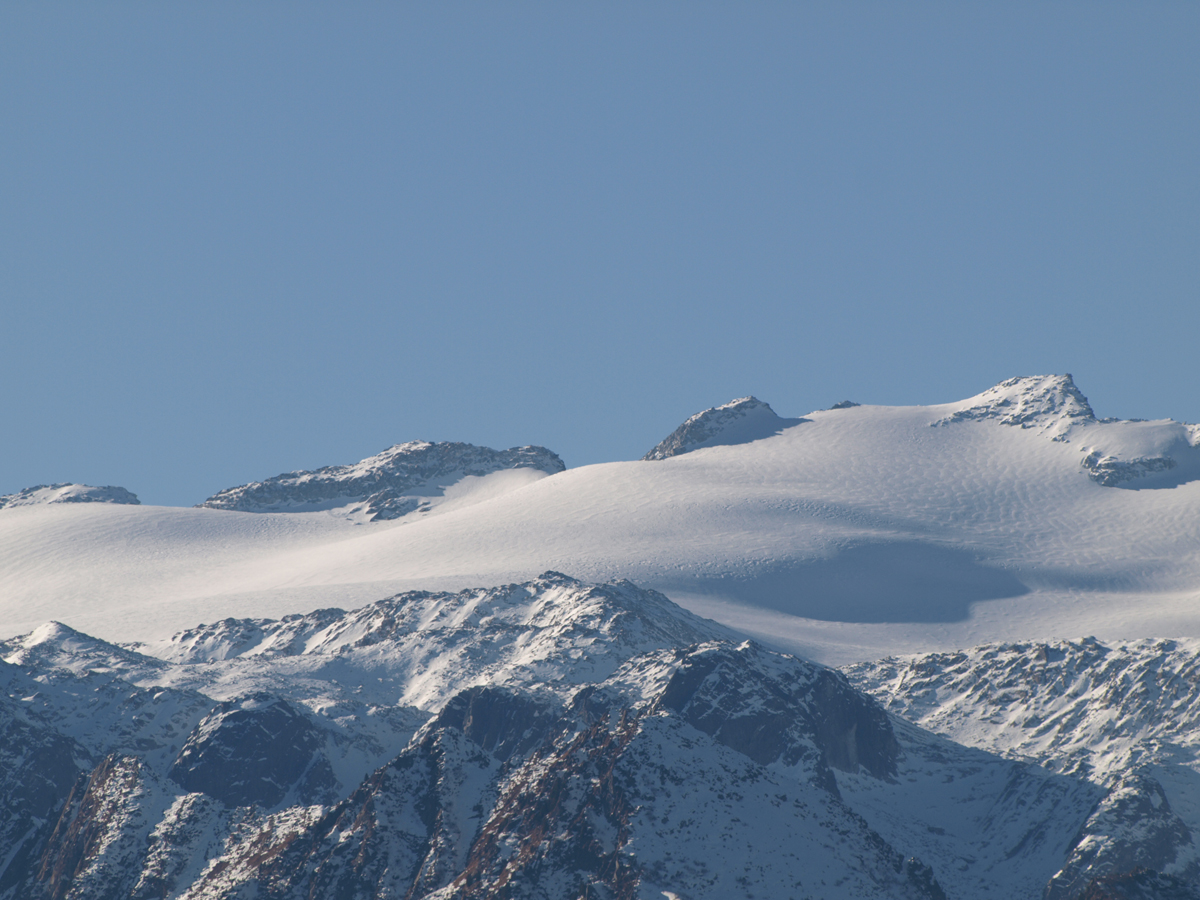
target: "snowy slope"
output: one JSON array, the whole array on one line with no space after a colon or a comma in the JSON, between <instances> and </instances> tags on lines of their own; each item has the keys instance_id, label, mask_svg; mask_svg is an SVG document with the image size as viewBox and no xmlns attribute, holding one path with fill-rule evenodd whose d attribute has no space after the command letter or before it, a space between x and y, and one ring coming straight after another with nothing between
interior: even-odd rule
<instances>
[{"instance_id":1,"label":"snowy slope","mask_svg":"<svg viewBox=\"0 0 1200 900\"><path fill-rule=\"evenodd\" d=\"M993 640L1095 636L1114 639L1195 633L1200 625L1200 431L1180 423L1098 421L1068 375L1011 380L964 401L932 407L854 407L816 412L758 440L707 432L702 445L663 459L594 465L550 475L528 468L455 481L428 515L361 524L329 511L274 513L103 506L21 508L0 511L2 631L15 635L52 618L112 640L159 639L184 628L233 615L279 616L327 606L353 607L408 589L453 589L526 580L549 568L594 582L625 578L659 590L699 612L779 646L830 661L876 658L891 653L962 647Z\"/></svg>"}]
</instances>

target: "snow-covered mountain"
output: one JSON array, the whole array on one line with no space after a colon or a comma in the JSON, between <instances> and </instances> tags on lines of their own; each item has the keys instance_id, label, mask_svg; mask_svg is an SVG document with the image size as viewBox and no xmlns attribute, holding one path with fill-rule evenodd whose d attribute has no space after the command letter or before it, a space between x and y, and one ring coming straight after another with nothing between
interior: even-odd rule
<instances>
[{"instance_id":1,"label":"snow-covered mountain","mask_svg":"<svg viewBox=\"0 0 1200 900\"><path fill-rule=\"evenodd\" d=\"M0 898L655 897L1200 898L1200 644L1200 427L1172 422L1099 420L1069 375L1012 379L956 404L895 408L845 403L787 420L751 396L692 416L642 460L566 469L550 450L410 442L363 461L232 487L193 509L142 507L123 489L59 485L24 491L0 515Z\"/></svg>"},{"instance_id":2,"label":"snow-covered mountain","mask_svg":"<svg viewBox=\"0 0 1200 900\"><path fill-rule=\"evenodd\" d=\"M0 646L0 751L6 857L0 861L0 897L106 898L363 897L823 897L972 898L1069 897L1113 873L1113 854L1093 839L1104 810L1126 810L1133 788L1127 778L1114 785L955 743L893 717L834 670L766 650L629 583L590 585L548 572L530 583L451 594L410 593L349 612L330 609L282 620L229 620L201 626L154 646L119 647L52 623ZM1184 876L1161 866L1150 873L1183 891Z\"/></svg>"},{"instance_id":3,"label":"snow-covered mountain","mask_svg":"<svg viewBox=\"0 0 1200 900\"><path fill-rule=\"evenodd\" d=\"M596 583L627 578L775 646L833 663L1007 640L1095 637L1113 640L1196 633L1200 625L1200 430L1177 422L1099 421L1068 375L1013 379L966 400L932 407L841 406L786 421L752 400L694 417L707 437L666 458L593 465L556 472L530 467L434 478L427 496L406 486L399 494L429 510L373 523L354 510L380 482L364 477L355 494L337 494L353 466L276 481L269 502L294 510L313 480L342 507L283 513L84 504L0 509L0 633L17 634L53 618L110 640L158 640L207 618L286 615L327 606L353 607L409 589L456 590L474 585L521 582L552 568ZM751 419L771 425L755 440L736 430ZM440 459L439 445L409 445L420 458Z\"/></svg>"},{"instance_id":4,"label":"snow-covered mountain","mask_svg":"<svg viewBox=\"0 0 1200 900\"><path fill-rule=\"evenodd\" d=\"M1200 640L1148 640L1109 646L1091 638L1075 642L987 645L958 652L886 659L847 667L850 679L896 715L954 740L1013 759L1034 761L1047 770L1083 777L1106 790L1081 829L1069 858L1046 892L1048 900L1074 896L1095 878L1143 869L1163 873L1186 885L1200 885Z\"/></svg>"}]
</instances>

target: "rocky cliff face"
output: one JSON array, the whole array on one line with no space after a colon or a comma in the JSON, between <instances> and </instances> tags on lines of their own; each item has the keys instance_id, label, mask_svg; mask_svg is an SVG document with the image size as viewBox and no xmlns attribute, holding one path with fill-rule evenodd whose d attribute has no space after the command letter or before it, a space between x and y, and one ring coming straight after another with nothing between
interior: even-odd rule
<instances>
[{"instance_id":1,"label":"rocky cliff face","mask_svg":"<svg viewBox=\"0 0 1200 900\"><path fill-rule=\"evenodd\" d=\"M261 896L372 896L545 898L573 896L710 896L779 891L850 896L942 897L929 868L896 852L839 800L815 721L853 717L865 702L835 675L800 662L779 660L754 648L709 645L636 657L607 681L566 694L561 703L534 692L487 687L471 689L452 698L396 758L370 775L349 798L299 828L268 822L236 846L194 886L194 896L236 897L252 883ZM832 736L841 765L851 765L845 753L894 746L887 717L877 714L859 736L843 731ZM745 714L760 701L803 722L790 725L790 741L779 747L763 732L761 717ZM793 824L812 815L840 831L840 840Z\"/></svg>"},{"instance_id":2,"label":"rocky cliff face","mask_svg":"<svg viewBox=\"0 0 1200 900\"><path fill-rule=\"evenodd\" d=\"M1200 455L1197 451L1197 426L1173 422L1146 423L1140 420L1097 419L1087 399L1068 374L1011 378L957 405L957 410L931 423L935 428L971 420L993 421L1002 425L1034 430L1057 442L1081 444L1081 469L1093 481L1104 487L1172 487L1200 477Z\"/></svg>"},{"instance_id":3,"label":"rocky cliff face","mask_svg":"<svg viewBox=\"0 0 1200 900\"><path fill-rule=\"evenodd\" d=\"M1057 440L1064 440L1073 425L1095 422L1095 416L1089 402L1076 386L1071 374L1012 378L1000 383L973 398L963 402L958 410L932 424L939 426L970 420L994 420L1003 425L1036 429Z\"/></svg>"}]
</instances>

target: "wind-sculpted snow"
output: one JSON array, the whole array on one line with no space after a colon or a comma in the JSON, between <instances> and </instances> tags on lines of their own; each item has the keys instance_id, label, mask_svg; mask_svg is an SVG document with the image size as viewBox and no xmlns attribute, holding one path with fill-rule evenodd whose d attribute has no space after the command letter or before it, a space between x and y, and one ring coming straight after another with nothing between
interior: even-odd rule
<instances>
[{"instance_id":1,"label":"wind-sculpted snow","mask_svg":"<svg viewBox=\"0 0 1200 900\"><path fill-rule=\"evenodd\" d=\"M0 522L0 637L23 633L52 618L106 639L159 641L200 621L281 617L323 608L350 608L412 590L457 591L470 585L524 582L547 570L566 571L595 583L627 578L772 645L831 662L1052 635L1120 639L1200 629L1200 608L1191 600L1200 588L1200 456L1196 428L1178 423L1096 420L1064 376L1041 376L1003 385L970 400L930 407L855 406L809 413L805 422L744 443L719 442L665 459L585 466L548 476L539 468L503 469L481 476L450 474L396 496L418 500L418 511L364 528L366 500L333 499L279 513L62 503L4 510Z\"/></svg>"},{"instance_id":2,"label":"wind-sculpted snow","mask_svg":"<svg viewBox=\"0 0 1200 900\"><path fill-rule=\"evenodd\" d=\"M943 897L976 900L1200 899L1200 641L1135 639L1148 633L1191 634L1200 626L1200 426L1097 418L1068 375L1014 379L961 403L899 409L845 404L788 421L751 398L692 417L655 459L565 470L551 453L496 468L495 452L462 445L407 444L357 465L286 476L224 494L261 514L209 509L172 510L103 502L46 502L56 488L0 514L1 626L0 695L0 900L45 898L560 897ZM746 634L839 662L920 650L837 672L744 641ZM685 611L649 585L723 618L724 626Z\"/></svg>"},{"instance_id":3,"label":"wind-sculpted snow","mask_svg":"<svg viewBox=\"0 0 1200 900\"><path fill-rule=\"evenodd\" d=\"M0 509L16 507L56 504L81 503L105 503L127 505L139 505L140 501L136 495L121 487L111 486L98 487L68 483L57 483L26 488L14 494L0 496Z\"/></svg>"},{"instance_id":4,"label":"wind-sculpted snow","mask_svg":"<svg viewBox=\"0 0 1200 900\"><path fill-rule=\"evenodd\" d=\"M301 510L361 503L370 521L391 520L429 506L429 496L436 496L445 486L466 477L478 477L506 469L531 469L554 475L566 468L557 455L542 447L528 446L499 451L463 443L414 441L395 445L384 452L351 465L331 466L316 470L287 473L262 481L223 490L199 505L206 508L255 512Z\"/></svg>"},{"instance_id":5,"label":"wind-sculpted snow","mask_svg":"<svg viewBox=\"0 0 1200 900\"><path fill-rule=\"evenodd\" d=\"M642 460L662 460L704 447L739 444L761 439L777 434L784 429L800 423L803 419L785 419L778 416L769 405L751 396L700 412L692 416L644 456Z\"/></svg>"}]
</instances>

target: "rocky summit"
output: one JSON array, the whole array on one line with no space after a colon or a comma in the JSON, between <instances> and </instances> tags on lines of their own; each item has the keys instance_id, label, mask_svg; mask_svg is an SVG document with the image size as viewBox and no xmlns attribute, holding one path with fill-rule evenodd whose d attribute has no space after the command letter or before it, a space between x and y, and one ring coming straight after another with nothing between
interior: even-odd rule
<instances>
[{"instance_id":1,"label":"rocky summit","mask_svg":"<svg viewBox=\"0 0 1200 900\"><path fill-rule=\"evenodd\" d=\"M98 487L69 483L59 483L48 485L38 485L24 489L14 494L0 496L0 509L55 504L98 503L129 505L137 505L141 503L136 495L121 487L111 486Z\"/></svg>"},{"instance_id":2,"label":"rocky summit","mask_svg":"<svg viewBox=\"0 0 1200 900\"><path fill-rule=\"evenodd\" d=\"M505 469L534 469L550 475L566 468L558 456L545 448L529 446L502 451L462 443L413 441L397 445L353 465L331 466L312 471L297 471L221 491L204 501L200 507L253 512L289 511L363 503L371 521L395 519L420 508L428 495L445 485L466 477L481 477Z\"/></svg>"}]
</instances>

